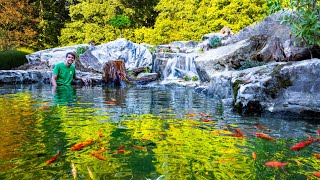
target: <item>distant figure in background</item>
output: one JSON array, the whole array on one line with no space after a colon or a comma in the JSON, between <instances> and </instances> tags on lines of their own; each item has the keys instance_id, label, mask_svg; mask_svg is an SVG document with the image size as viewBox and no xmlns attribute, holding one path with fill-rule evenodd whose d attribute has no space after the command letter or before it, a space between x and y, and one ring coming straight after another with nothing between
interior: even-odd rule
<instances>
[{"instance_id":1,"label":"distant figure in background","mask_svg":"<svg viewBox=\"0 0 320 180\"><path fill-rule=\"evenodd\" d=\"M55 92L57 86L65 85L70 86L71 83L73 79L77 80L81 80L84 84L85 83L88 81L85 79L77 77L75 73L76 71L76 69L74 65L72 65L75 60L76 56L73 52L68 52L66 55L66 60L63 62L56 64L53 70L52 74L52 78L53 92Z\"/></svg>"}]
</instances>

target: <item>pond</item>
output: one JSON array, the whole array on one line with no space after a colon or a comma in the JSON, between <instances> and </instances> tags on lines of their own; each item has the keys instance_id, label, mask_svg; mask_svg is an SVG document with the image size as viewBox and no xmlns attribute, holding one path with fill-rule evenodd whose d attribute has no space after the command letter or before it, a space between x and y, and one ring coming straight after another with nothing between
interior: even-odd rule
<instances>
[{"instance_id":1,"label":"pond","mask_svg":"<svg viewBox=\"0 0 320 180\"><path fill-rule=\"evenodd\" d=\"M35 84L31 85L0 85L0 134L1 138L0 149L0 179L308 179L316 179L317 174L320 170L319 122L312 122L271 118L253 117L242 117L232 111L231 107L223 106L220 102L186 87L138 87L110 88L97 86L93 87L70 87L58 88L54 95L49 85ZM300 147L296 151L292 146L300 142L309 142Z\"/></svg>"}]
</instances>

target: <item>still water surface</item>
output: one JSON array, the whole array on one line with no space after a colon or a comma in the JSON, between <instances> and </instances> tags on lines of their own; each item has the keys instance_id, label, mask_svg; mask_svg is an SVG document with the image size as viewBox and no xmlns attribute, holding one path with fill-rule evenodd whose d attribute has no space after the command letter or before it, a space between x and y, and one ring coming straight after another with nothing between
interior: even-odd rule
<instances>
[{"instance_id":1,"label":"still water surface","mask_svg":"<svg viewBox=\"0 0 320 180\"><path fill-rule=\"evenodd\" d=\"M0 87L0 179L180 179L316 179L315 172L320 172L320 160L314 156L320 153L320 147L319 142L315 142L299 151L293 151L289 149L296 143L308 140L310 135L319 139L318 131L320 123L295 120L296 121L269 118L247 117L242 117L232 112L230 107L223 107L220 102L202 94L196 93L191 89L179 87L137 87L123 88L89 87L70 87L58 88L53 95L50 85L6 85ZM269 167L265 163L270 161L278 161L284 163L282 168ZM256 132L264 133L275 139L274 141L257 138ZM47 162L56 155L55 161Z\"/></svg>"}]
</instances>

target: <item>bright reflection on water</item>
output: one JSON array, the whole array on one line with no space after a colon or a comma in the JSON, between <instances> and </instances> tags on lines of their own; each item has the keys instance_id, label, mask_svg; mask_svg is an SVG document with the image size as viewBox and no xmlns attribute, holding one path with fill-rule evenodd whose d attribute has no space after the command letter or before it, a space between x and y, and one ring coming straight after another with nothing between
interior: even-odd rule
<instances>
[{"instance_id":1,"label":"bright reflection on water","mask_svg":"<svg viewBox=\"0 0 320 180\"><path fill-rule=\"evenodd\" d=\"M219 101L214 100L204 95L196 93L191 89L173 87L161 88L136 87L126 88L104 88L100 87L80 88L74 88L66 87L57 89L54 96L49 85L0 86L0 134L1 138L0 151L0 179L297 179L316 178L314 173L320 171L319 160L314 156L320 153L319 142L315 142L299 151L291 151L290 147L299 142L308 140L308 135L318 139L317 131L320 127L319 123L300 121L292 121L268 118L246 118L233 114L230 107L222 107ZM269 161L279 161L287 164L281 168L268 167L264 164ZM255 137L256 132L266 133L277 141L271 141ZM83 148L72 151L71 147L80 142L87 142ZM47 161L53 157L60 152L56 160L46 165ZM236 130L240 130L244 134L240 138Z\"/></svg>"}]
</instances>

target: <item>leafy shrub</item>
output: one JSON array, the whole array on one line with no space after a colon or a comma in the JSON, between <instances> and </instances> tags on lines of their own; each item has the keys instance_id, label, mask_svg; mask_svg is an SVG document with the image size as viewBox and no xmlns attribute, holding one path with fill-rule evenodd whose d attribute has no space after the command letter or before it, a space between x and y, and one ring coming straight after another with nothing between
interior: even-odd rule
<instances>
[{"instance_id":1,"label":"leafy shrub","mask_svg":"<svg viewBox=\"0 0 320 180\"><path fill-rule=\"evenodd\" d=\"M249 60L245 60L247 61L243 61L241 64L241 68L240 66L239 70L242 70L250 68L260 66L262 66L268 63L255 61Z\"/></svg>"},{"instance_id":2,"label":"leafy shrub","mask_svg":"<svg viewBox=\"0 0 320 180\"><path fill-rule=\"evenodd\" d=\"M84 53L85 53L85 51L89 48L85 46L81 46L83 47L77 47L76 52L76 53L78 57Z\"/></svg>"},{"instance_id":3,"label":"leafy shrub","mask_svg":"<svg viewBox=\"0 0 320 180\"><path fill-rule=\"evenodd\" d=\"M191 80L193 81L197 81L199 79L198 76L193 76Z\"/></svg>"},{"instance_id":4,"label":"leafy shrub","mask_svg":"<svg viewBox=\"0 0 320 180\"><path fill-rule=\"evenodd\" d=\"M221 38L217 36L210 36L209 39L209 44L211 48L218 47L221 43Z\"/></svg>"},{"instance_id":5,"label":"leafy shrub","mask_svg":"<svg viewBox=\"0 0 320 180\"><path fill-rule=\"evenodd\" d=\"M190 81L190 77L189 76L185 76L182 78L186 81Z\"/></svg>"},{"instance_id":6,"label":"leafy shrub","mask_svg":"<svg viewBox=\"0 0 320 180\"><path fill-rule=\"evenodd\" d=\"M18 50L7 50L5 51L0 51L0 69L3 70L9 70L13 68L18 67L28 62L25 56L29 53Z\"/></svg>"}]
</instances>

